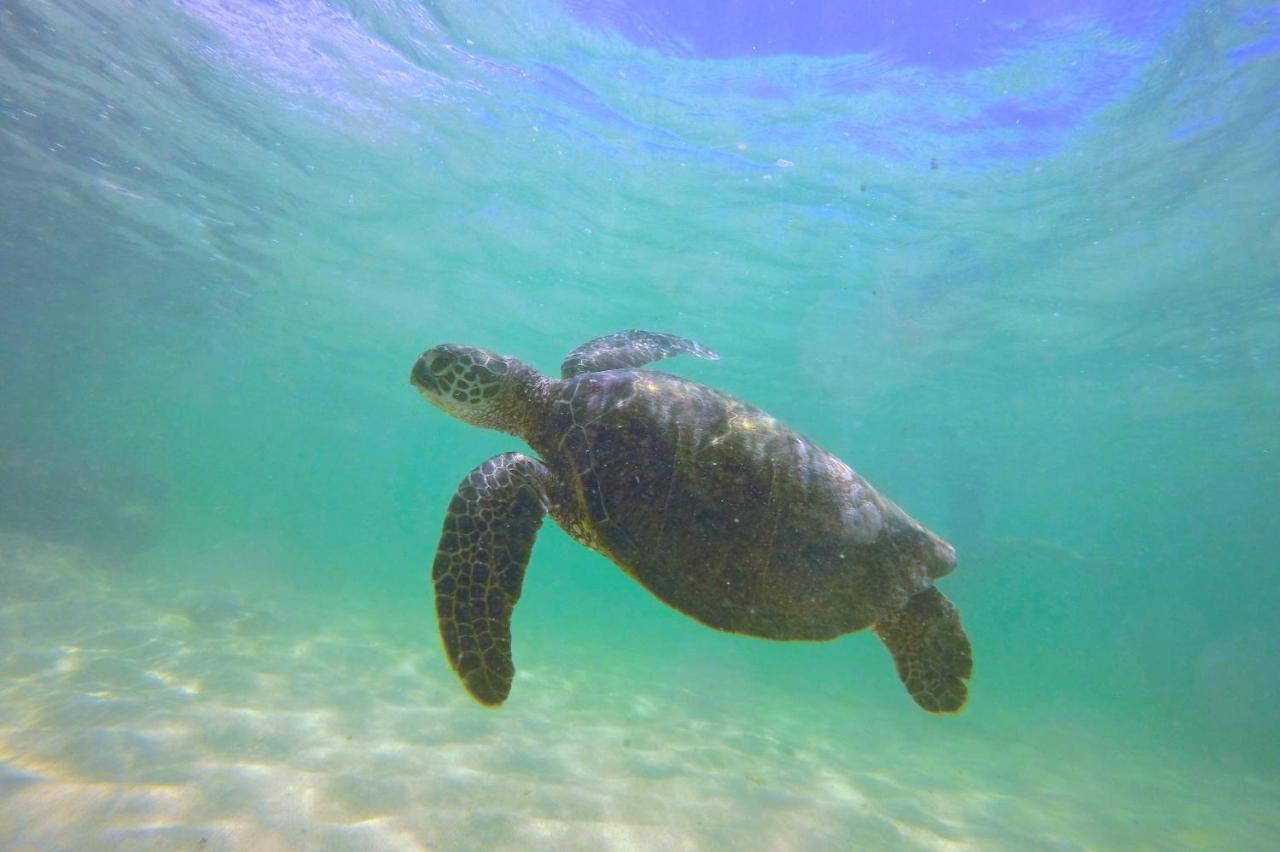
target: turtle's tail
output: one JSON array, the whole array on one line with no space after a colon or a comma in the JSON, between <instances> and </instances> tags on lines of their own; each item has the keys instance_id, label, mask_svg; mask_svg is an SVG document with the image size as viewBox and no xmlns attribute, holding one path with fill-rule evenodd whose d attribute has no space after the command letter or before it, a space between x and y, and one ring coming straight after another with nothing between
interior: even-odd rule
<instances>
[{"instance_id":1,"label":"turtle's tail","mask_svg":"<svg viewBox=\"0 0 1280 852\"><path fill-rule=\"evenodd\" d=\"M935 588L931 586L912 596L902 610L882 618L874 626L875 632L893 656L900 679L917 704L932 713L958 713L966 703L968 692L965 682L971 675L973 666L971 646L954 604Z\"/></svg>"}]
</instances>

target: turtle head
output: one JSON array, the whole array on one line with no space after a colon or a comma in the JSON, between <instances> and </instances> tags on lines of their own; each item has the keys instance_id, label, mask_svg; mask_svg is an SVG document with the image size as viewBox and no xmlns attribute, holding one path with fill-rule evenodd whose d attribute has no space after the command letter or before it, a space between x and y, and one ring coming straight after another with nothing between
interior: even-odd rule
<instances>
[{"instance_id":1,"label":"turtle head","mask_svg":"<svg viewBox=\"0 0 1280 852\"><path fill-rule=\"evenodd\" d=\"M410 382L429 402L453 416L474 425L520 434L519 426L527 412L525 401L532 390L544 380L537 372L517 359L500 355L483 349L452 344L444 344L425 351L416 361L411 371Z\"/></svg>"}]
</instances>

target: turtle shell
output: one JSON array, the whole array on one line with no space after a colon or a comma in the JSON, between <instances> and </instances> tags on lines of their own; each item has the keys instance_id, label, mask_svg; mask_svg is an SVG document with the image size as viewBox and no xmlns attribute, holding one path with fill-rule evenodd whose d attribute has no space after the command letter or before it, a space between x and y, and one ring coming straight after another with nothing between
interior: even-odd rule
<instances>
[{"instance_id":1,"label":"turtle shell","mask_svg":"<svg viewBox=\"0 0 1280 852\"><path fill-rule=\"evenodd\" d=\"M666 373L634 368L580 374L561 383L549 405L547 429L533 443L564 489L551 509L558 522L580 541L606 555L666 603L716 629L776 639L828 639L867 627L929 584L935 538L837 458L757 408L718 391Z\"/></svg>"}]
</instances>

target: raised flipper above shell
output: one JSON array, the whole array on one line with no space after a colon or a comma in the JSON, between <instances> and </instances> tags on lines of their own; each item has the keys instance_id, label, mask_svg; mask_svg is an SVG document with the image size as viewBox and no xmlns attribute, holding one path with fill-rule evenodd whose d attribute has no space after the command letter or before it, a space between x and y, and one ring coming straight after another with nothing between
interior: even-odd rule
<instances>
[{"instance_id":1,"label":"raised flipper above shell","mask_svg":"<svg viewBox=\"0 0 1280 852\"><path fill-rule=\"evenodd\" d=\"M471 471L459 486L448 508L433 568L436 607L440 631L450 663L472 696L489 707L501 704L508 696L514 672L511 653L510 620L520 593L533 542L548 508L547 484L551 474L541 462L516 452L497 455Z\"/></svg>"},{"instance_id":2,"label":"raised flipper above shell","mask_svg":"<svg viewBox=\"0 0 1280 852\"><path fill-rule=\"evenodd\" d=\"M903 684L919 706L932 713L957 713L964 707L968 693L965 681L970 677L973 665L971 647L954 604L933 586L914 594L902 610L881 618L874 626L875 632L890 651Z\"/></svg>"},{"instance_id":3,"label":"raised flipper above shell","mask_svg":"<svg viewBox=\"0 0 1280 852\"><path fill-rule=\"evenodd\" d=\"M593 339L573 350L562 363L561 377L566 379L582 373L640 366L680 354L689 354L709 360L718 360L720 356L709 348L692 340L670 334L640 330L629 330Z\"/></svg>"}]
</instances>

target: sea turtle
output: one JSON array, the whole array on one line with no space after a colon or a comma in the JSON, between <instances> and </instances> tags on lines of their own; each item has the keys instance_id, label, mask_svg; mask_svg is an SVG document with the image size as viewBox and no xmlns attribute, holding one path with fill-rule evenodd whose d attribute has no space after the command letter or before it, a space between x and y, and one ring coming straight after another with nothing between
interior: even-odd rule
<instances>
[{"instance_id":1,"label":"sea turtle","mask_svg":"<svg viewBox=\"0 0 1280 852\"><path fill-rule=\"evenodd\" d=\"M963 708L972 667L971 648L954 605L932 583L955 566L954 548L916 522L838 459L764 412L721 392L641 365L683 353L714 360L719 355L694 341L668 334L631 330L591 340L564 358L561 380L549 379L519 360L477 348L448 344L426 350L413 365L409 381L430 403L467 422L520 436L541 458L508 451L489 459L466 475L449 505L432 571L439 627L450 663L472 696L485 705L500 705L508 696L513 676L509 626L537 531L547 513L576 540L607 557L667 604L714 629L777 640L828 640L869 626L889 649L907 691L924 710L948 714Z\"/></svg>"}]
</instances>

